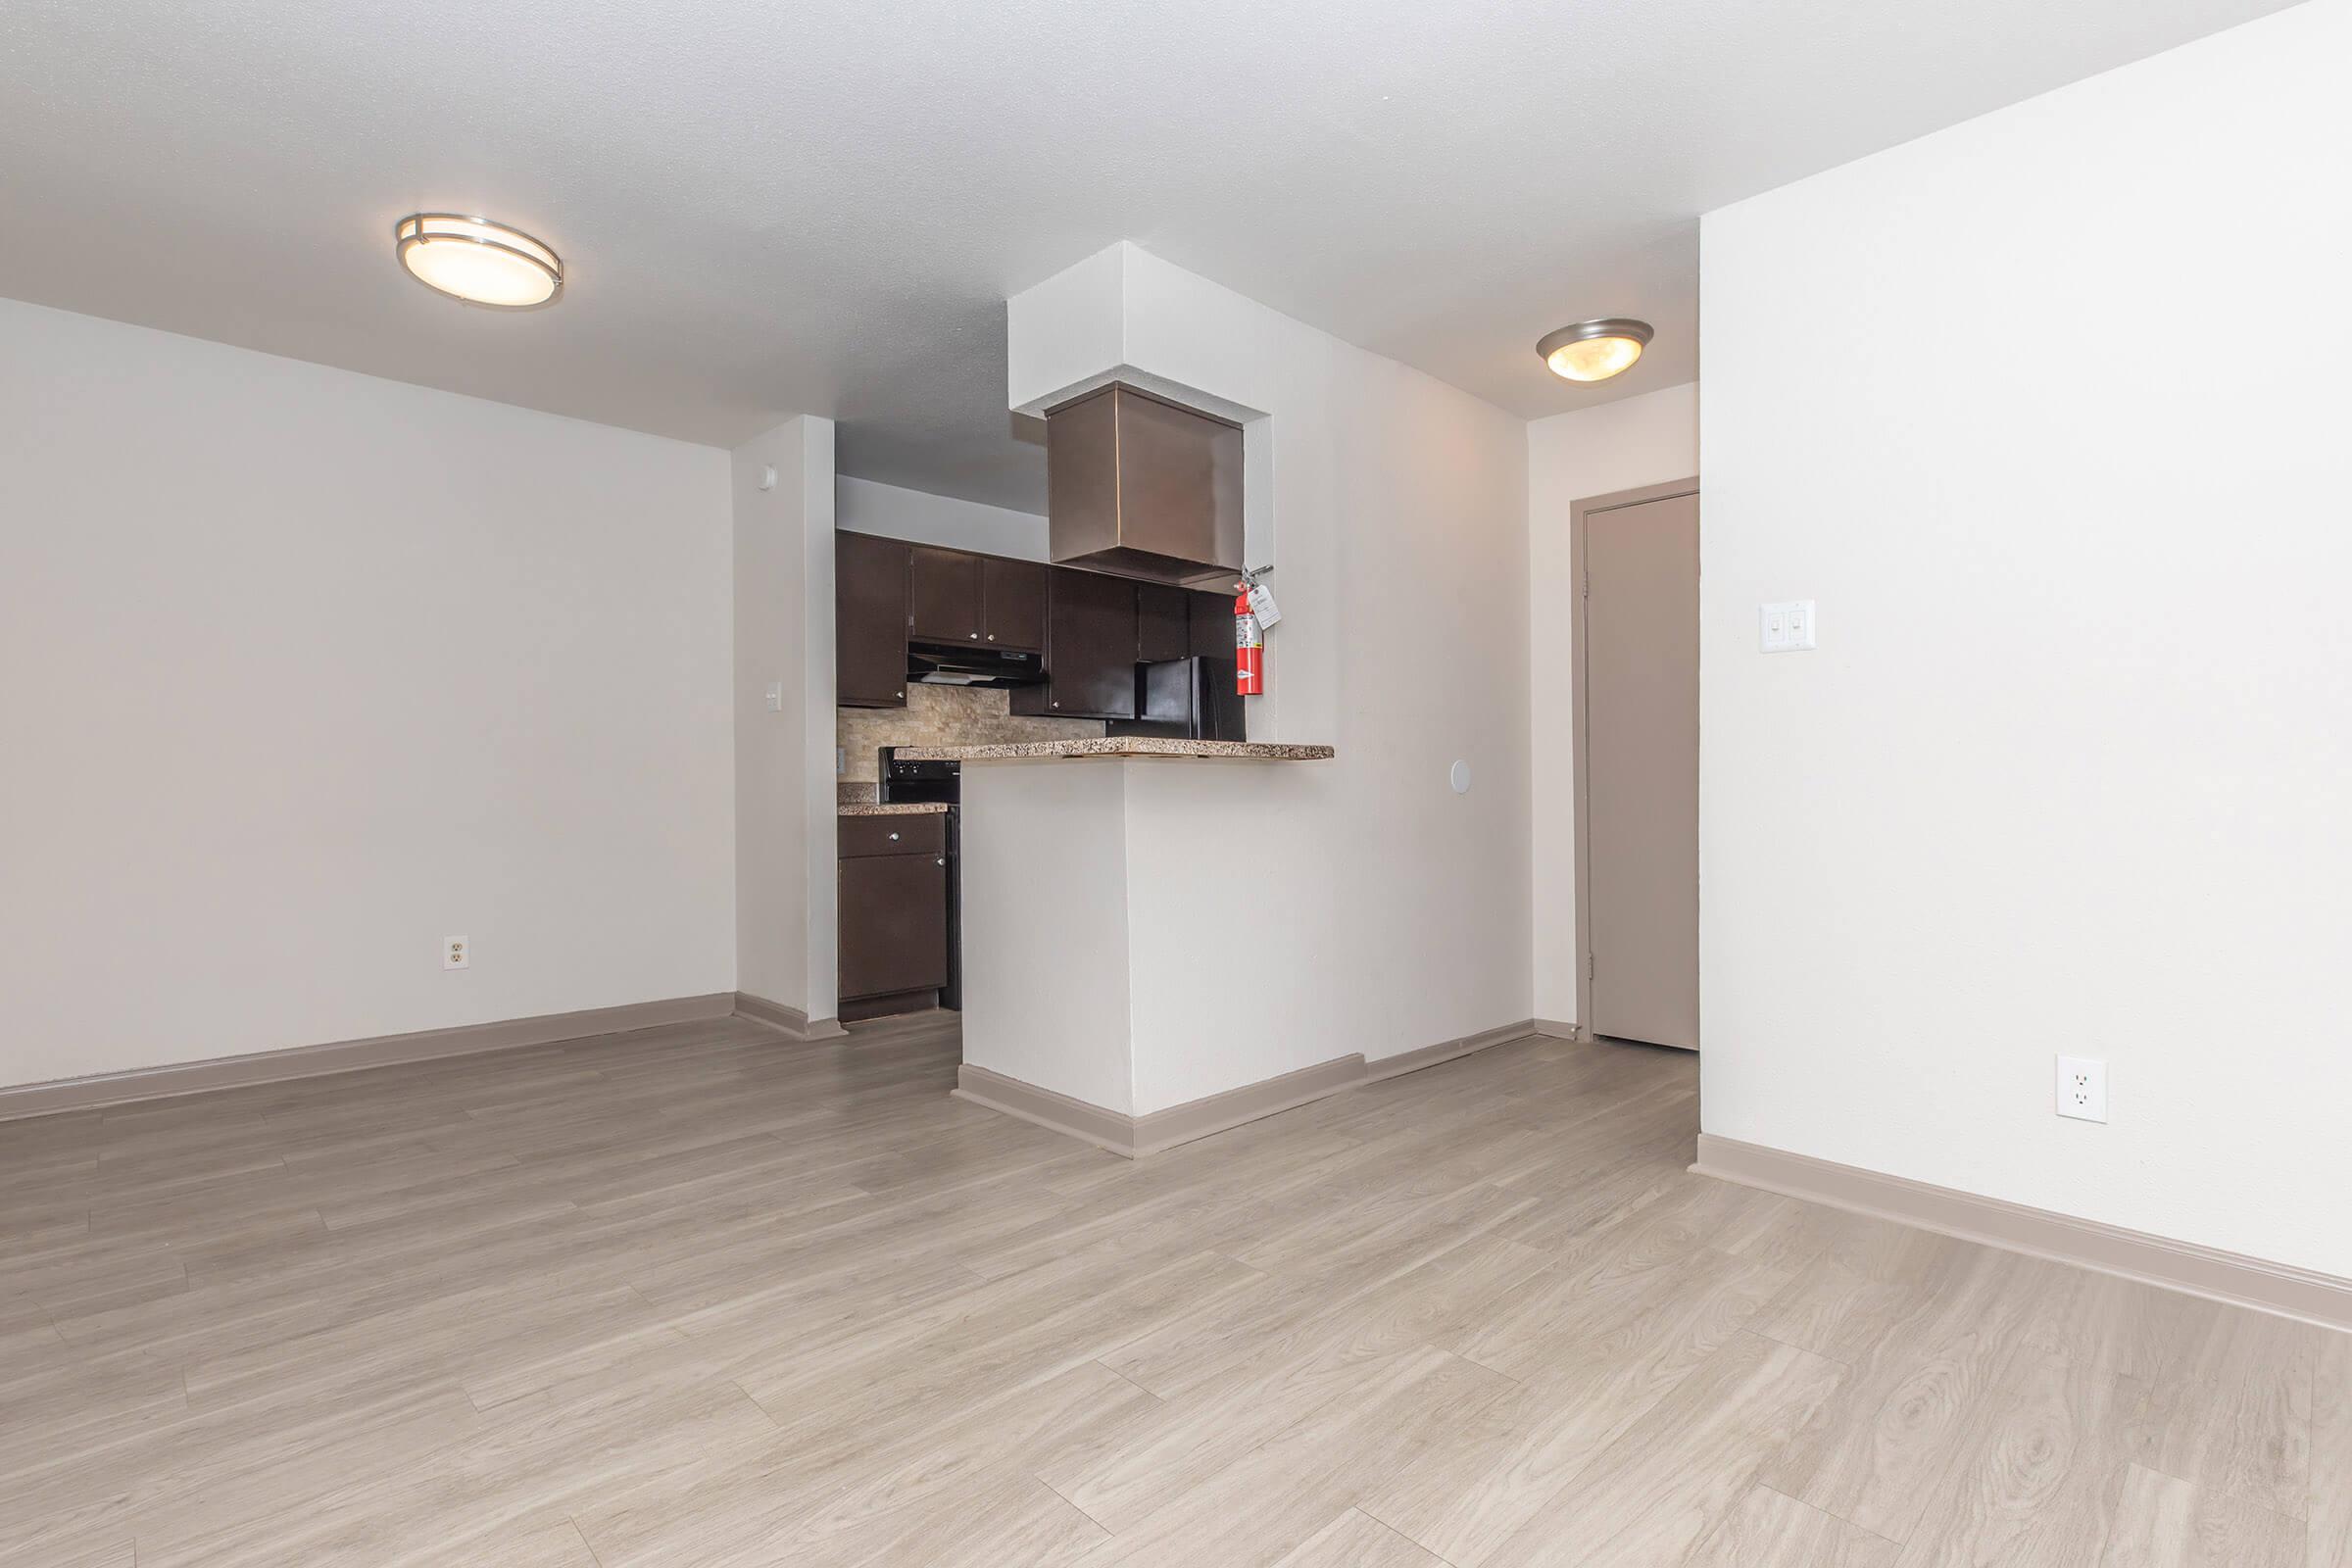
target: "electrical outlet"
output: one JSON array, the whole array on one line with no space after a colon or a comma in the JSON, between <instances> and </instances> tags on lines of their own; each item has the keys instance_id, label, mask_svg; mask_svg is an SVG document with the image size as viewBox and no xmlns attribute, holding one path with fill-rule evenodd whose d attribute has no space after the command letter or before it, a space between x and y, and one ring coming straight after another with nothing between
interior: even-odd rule
<instances>
[{"instance_id":1,"label":"electrical outlet","mask_svg":"<svg viewBox=\"0 0 2352 1568\"><path fill-rule=\"evenodd\" d=\"M2107 1064L2103 1059L2061 1056L2057 1058L2056 1111L2059 1116L2104 1124L2108 1118Z\"/></svg>"},{"instance_id":2,"label":"electrical outlet","mask_svg":"<svg viewBox=\"0 0 2352 1568\"><path fill-rule=\"evenodd\" d=\"M443 945L442 967L446 970L456 970L469 968L470 953L469 939L462 935L447 937Z\"/></svg>"}]
</instances>

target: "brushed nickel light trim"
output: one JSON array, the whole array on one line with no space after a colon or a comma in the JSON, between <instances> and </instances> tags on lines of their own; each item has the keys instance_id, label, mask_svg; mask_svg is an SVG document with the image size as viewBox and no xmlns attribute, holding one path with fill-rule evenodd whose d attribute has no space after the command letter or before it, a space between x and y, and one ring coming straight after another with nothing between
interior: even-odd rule
<instances>
[{"instance_id":1,"label":"brushed nickel light trim","mask_svg":"<svg viewBox=\"0 0 2352 1568\"><path fill-rule=\"evenodd\" d=\"M409 275L434 291L486 309L517 311L544 308L561 298L564 282L564 263L553 249L524 231L475 216L451 213L418 213L403 219L395 226L396 256ZM459 258L474 264L477 277L491 277L477 264L489 260L512 286L498 294L468 291L462 276L445 271L439 279L432 275L435 261Z\"/></svg>"},{"instance_id":2,"label":"brushed nickel light trim","mask_svg":"<svg viewBox=\"0 0 2352 1568\"><path fill-rule=\"evenodd\" d=\"M1568 380L1589 383L1609 379L1636 365L1654 334L1651 324L1635 318L1607 318L1572 323L1543 337L1536 346L1539 356L1552 372ZM1612 351L1604 347L1612 343L1628 346ZM1579 351L1579 345L1592 345L1592 349Z\"/></svg>"}]
</instances>

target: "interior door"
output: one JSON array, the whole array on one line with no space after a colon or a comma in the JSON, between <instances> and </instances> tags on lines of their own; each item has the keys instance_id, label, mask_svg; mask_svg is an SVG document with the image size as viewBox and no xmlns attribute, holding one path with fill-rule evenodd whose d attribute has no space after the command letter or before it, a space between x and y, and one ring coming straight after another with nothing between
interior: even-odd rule
<instances>
[{"instance_id":1,"label":"interior door","mask_svg":"<svg viewBox=\"0 0 2352 1568\"><path fill-rule=\"evenodd\" d=\"M1590 1026L1595 1034L1694 1050L1698 1048L1698 497L1693 492L1585 514L1586 597L1584 617Z\"/></svg>"}]
</instances>

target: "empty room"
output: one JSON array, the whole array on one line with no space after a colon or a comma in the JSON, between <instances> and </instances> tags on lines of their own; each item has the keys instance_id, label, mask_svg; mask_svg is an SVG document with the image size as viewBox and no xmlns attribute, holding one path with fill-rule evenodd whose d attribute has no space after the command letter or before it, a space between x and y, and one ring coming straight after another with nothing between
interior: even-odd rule
<instances>
[{"instance_id":1,"label":"empty room","mask_svg":"<svg viewBox=\"0 0 2352 1568\"><path fill-rule=\"evenodd\" d=\"M1985 0L1940 8L1804 0L906 5L18 0L0 10L0 1563L13 1568L2352 1568L2352 1061L2333 1001L2352 937L2352 0Z\"/></svg>"}]
</instances>

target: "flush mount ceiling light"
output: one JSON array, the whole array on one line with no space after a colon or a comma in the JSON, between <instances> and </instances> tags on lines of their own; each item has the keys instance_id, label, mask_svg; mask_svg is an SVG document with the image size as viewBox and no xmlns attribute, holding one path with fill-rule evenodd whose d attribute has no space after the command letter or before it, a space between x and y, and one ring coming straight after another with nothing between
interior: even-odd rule
<instances>
[{"instance_id":1,"label":"flush mount ceiling light","mask_svg":"<svg viewBox=\"0 0 2352 1568\"><path fill-rule=\"evenodd\" d=\"M551 248L519 230L479 218L451 214L418 214L404 219L395 226L397 255L404 268L424 285L466 302L498 309L522 310L553 303L564 286L564 264Z\"/></svg>"},{"instance_id":2,"label":"flush mount ceiling light","mask_svg":"<svg viewBox=\"0 0 2352 1568\"><path fill-rule=\"evenodd\" d=\"M1539 355L1555 374L1572 381L1594 382L1609 379L1634 366L1654 334L1649 323L1630 318L1599 318L1571 324L1543 337L1537 346Z\"/></svg>"}]
</instances>

